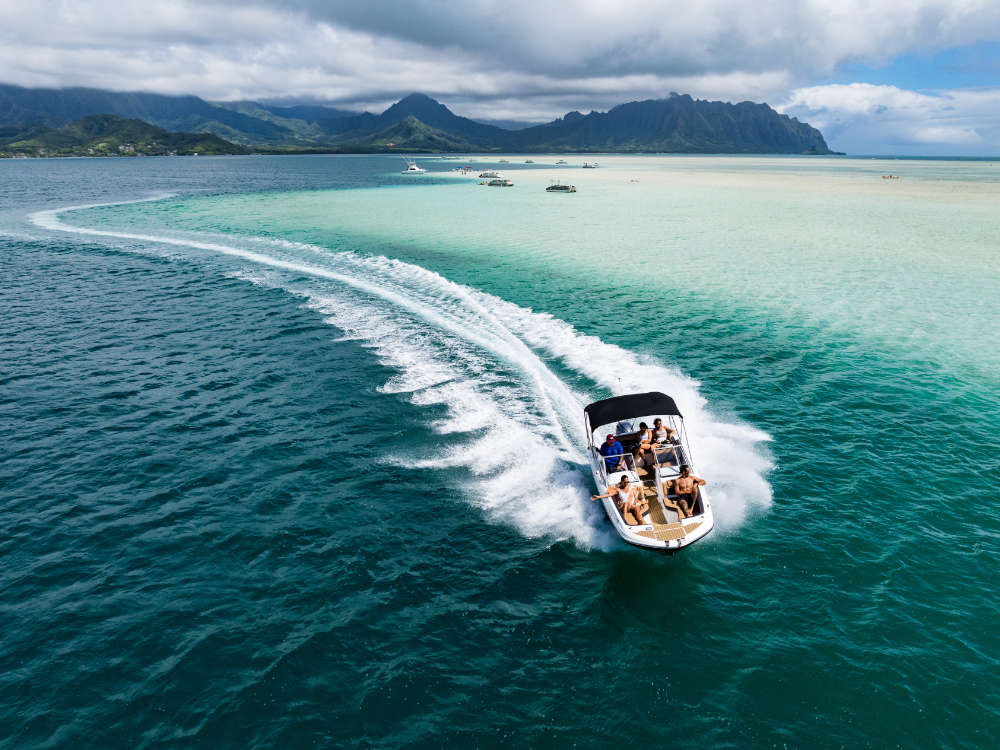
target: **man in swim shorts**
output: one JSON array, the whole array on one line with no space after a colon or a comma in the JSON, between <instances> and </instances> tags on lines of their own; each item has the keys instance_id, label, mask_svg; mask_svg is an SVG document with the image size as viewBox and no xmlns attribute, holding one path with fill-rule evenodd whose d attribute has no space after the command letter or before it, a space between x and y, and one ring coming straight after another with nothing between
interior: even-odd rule
<instances>
[{"instance_id":1,"label":"man in swim shorts","mask_svg":"<svg viewBox=\"0 0 1000 750\"><path fill-rule=\"evenodd\" d=\"M678 505L683 517L690 517L693 513L699 494L699 487L706 484L705 480L690 474L690 467L685 464L680 467L680 476L673 482ZM665 491L670 482L666 482Z\"/></svg>"}]
</instances>

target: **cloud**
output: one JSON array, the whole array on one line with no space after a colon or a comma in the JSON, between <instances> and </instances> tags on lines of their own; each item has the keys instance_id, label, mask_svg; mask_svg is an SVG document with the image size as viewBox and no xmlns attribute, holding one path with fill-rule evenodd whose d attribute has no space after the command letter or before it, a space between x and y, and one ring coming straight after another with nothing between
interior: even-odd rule
<instances>
[{"instance_id":1,"label":"cloud","mask_svg":"<svg viewBox=\"0 0 1000 750\"><path fill-rule=\"evenodd\" d=\"M906 131L903 113L921 109L902 101L917 92L844 92L807 84L847 63L877 64L903 53L926 52L1000 38L1000 3L983 0L761 0L631 0L529 0L367 0L363 3L316 0L157 0L126 4L118 0L0 0L0 71L4 81L29 86L85 85L102 88L195 94L211 99L270 99L325 100L345 106L376 109L413 90L427 92L468 116L546 120L572 109L604 109L626 100L663 97L673 90L711 99L783 102L790 113L814 113L845 139L843 124L898 119L891 132L908 143L972 142L993 132L978 119L943 118ZM986 116L995 103L979 104L954 92L952 104ZM865 96L886 112L850 109L867 106Z\"/></svg>"},{"instance_id":2,"label":"cloud","mask_svg":"<svg viewBox=\"0 0 1000 750\"><path fill-rule=\"evenodd\" d=\"M945 155L985 155L1000 153L1000 88L955 90L928 93L902 89L894 86L853 83L798 88L776 109L808 121L823 131L832 147L854 153L928 153L928 145L936 147L929 152Z\"/></svg>"},{"instance_id":3,"label":"cloud","mask_svg":"<svg viewBox=\"0 0 1000 750\"><path fill-rule=\"evenodd\" d=\"M462 3L451 0L368 0L363 3L331 3L326 0L286 0L316 20L429 46L448 46L496 64L560 77L629 72L671 76L803 69L828 71L850 60L887 60L903 52L936 50L996 38L1000 28L1000 4L983 0L778 0L748 3L743 0L634 0L628 2L553 0L471 0Z\"/></svg>"}]
</instances>

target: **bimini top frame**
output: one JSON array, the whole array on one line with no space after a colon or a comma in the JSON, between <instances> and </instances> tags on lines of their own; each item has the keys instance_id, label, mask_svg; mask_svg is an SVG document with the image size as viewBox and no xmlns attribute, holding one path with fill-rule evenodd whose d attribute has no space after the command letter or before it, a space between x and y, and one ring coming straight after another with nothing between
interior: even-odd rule
<instances>
[{"instance_id":1,"label":"bimini top frame","mask_svg":"<svg viewBox=\"0 0 1000 750\"><path fill-rule=\"evenodd\" d=\"M682 417L674 401L671 397L659 392L648 392L614 397L592 403L586 407L584 411L587 416L588 425L595 427L641 416L656 414Z\"/></svg>"}]
</instances>

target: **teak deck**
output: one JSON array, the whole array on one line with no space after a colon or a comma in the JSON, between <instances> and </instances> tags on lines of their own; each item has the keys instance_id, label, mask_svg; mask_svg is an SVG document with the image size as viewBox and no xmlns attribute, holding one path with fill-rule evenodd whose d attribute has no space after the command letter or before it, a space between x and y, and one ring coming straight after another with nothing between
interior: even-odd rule
<instances>
[{"instance_id":1,"label":"teak deck","mask_svg":"<svg viewBox=\"0 0 1000 750\"><path fill-rule=\"evenodd\" d=\"M653 529L636 532L641 536L662 541L668 541L681 539L699 527L702 522L696 522L685 525L678 512L677 506L668 498L665 503L668 512L664 513L664 509L658 499L654 480L643 480L642 485L643 495L650 508L649 518L652 523ZM637 525L637 520L631 512L626 512L623 517L628 525ZM649 472L639 469L640 476L646 476Z\"/></svg>"}]
</instances>

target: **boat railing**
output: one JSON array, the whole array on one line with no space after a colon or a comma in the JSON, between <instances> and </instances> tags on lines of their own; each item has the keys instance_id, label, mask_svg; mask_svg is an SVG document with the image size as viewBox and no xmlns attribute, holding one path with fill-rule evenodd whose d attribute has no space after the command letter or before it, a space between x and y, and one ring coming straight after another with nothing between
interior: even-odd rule
<instances>
[{"instance_id":1,"label":"boat railing","mask_svg":"<svg viewBox=\"0 0 1000 750\"><path fill-rule=\"evenodd\" d=\"M683 461L685 456L683 446L678 442L662 442L653 446L652 452L656 460L657 467L669 463L675 464L679 466ZM672 457L673 461L669 461Z\"/></svg>"},{"instance_id":2,"label":"boat railing","mask_svg":"<svg viewBox=\"0 0 1000 750\"><path fill-rule=\"evenodd\" d=\"M616 458L620 457L623 461L627 471L635 473L636 469L633 455L626 450L622 454L610 455L606 457L600 454L599 446L594 446L595 457L601 468L601 474L606 483L611 484L610 475L618 470L611 470L606 459Z\"/></svg>"}]
</instances>

